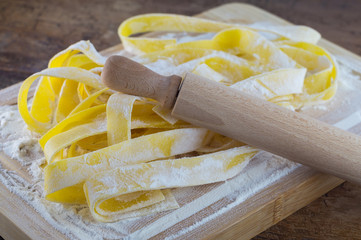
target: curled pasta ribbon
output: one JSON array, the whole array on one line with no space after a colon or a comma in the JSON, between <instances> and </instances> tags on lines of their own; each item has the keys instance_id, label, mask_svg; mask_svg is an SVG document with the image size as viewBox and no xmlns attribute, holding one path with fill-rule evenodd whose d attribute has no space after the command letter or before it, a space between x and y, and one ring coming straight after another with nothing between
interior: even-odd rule
<instances>
[{"instance_id":1,"label":"curled pasta ribbon","mask_svg":"<svg viewBox=\"0 0 361 240\"><path fill-rule=\"evenodd\" d=\"M218 32L227 28L238 27L242 25L236 24L232 24L207 20L199 18L185 16L173 14L146 14L133 17L128 19L121 24L118 29L118 33L125 48L133 52L140 53L148 53L162 50L168 45L176 43L176 39L155 39L143 37L139 38L128 37L134 34L149 32L160 31L196 32L198 33L213 32ZM271 32L287 39L316 43L320 38L320 34L316 31L308 27L302 26L273 26L271 31L261 27L260 29L248 27L251 30Z\"/></svg>"},{"instance_id":2,"label":"curled pasta ribbon","mask_svg":"<svg viewBox=\"0 0 361 240\"><path fill-rule=\"evenodd\" d=\"M73 186L83 184L86 179L96 173L125 165L129 165L146 162L158 159L165 158L194 151L202 146L207 130L198 128L186 128L184 129L177 129L146 135L125 141L94 151L72 158L68 158L53 162L46 166L45 171L45 190L47 194L47 199L59 202L66 202L69 200L65 200L72 191ZM82 196L78 196L82 199L77 199L76 202L82 202L86 199Z\"/></svg>"},{"instance_id":3,"label":"curled pasta ribbon","mask_svg":"<svg viewBox=\"0 0 361 240\"><path fill-rule=\"evenodd\" d=\"M72 95L75 85L70 80L85 84L91 87L98 89L104 88L104 85L101 83L99 75L93 73L82 67L97 66L105 63L105 58L98 53L89 41L81 41L72 45L65 50L55 55L49 62L49 68L44 70L29 77L25 80L19 92L18 103L20 112L29 129L38 133L43 134L57 123L55 119L60 120L66 116L57 117L53 115L58 111L58 115L69 112L69 105L66 104L72 101L67 96ZM30 87L35 80L40 77L40 78L30 111L27 108L27 94ZM77 55L80 51L84 54L81 60ZM59 101L59 95L65 95ZM75 106L77 102L71 104L71 106ZM78 57L77 61L71 60ZM65 81L67 79L70 81ZM68 110L63 110L65 108Z\"/></svg>"},{"instance_id":4,"label":"curled pasta ribbon","mask_svg":"<svg viewBox=\"0 0 361 240\"><path fill-rule=\"evenodd\" d=\"M20 113L22 117L28 126L30 130L43 134L53 126L53 122L43 122L38 120L34 115L34 110L30 113L27 107L28 103L27 100L28 96L27 96L29 89L31 85L38 77L53 77L65 79L69 79L75 81L83 83L98 89L105 88L105 86L101 83L99 75L94 74L88 71L84 70L80 68L70 67L60 67L58 68L49 68L42 71L34 74L25 80L20 89L18 99L18 104ZM42 78L38 87L37 92L49 91L49 89L42 88L43 82L49 80L45 78ZM44 99L42 100L51 102L51 100L55 101L54 95ZM38 106L39 115L48 114L45 108L43 113L39 110L43 107ZM54 102L48 105L49 107L56 103ZM33 101L33 109L35 103ZM52 120L48 116L47 119Z\"/></svg>"},{"instance_id":5,"label":"curled pasta ribbon","mask_svg":"<svg viewBox=\"0 0 361 240\"><path fill-rule=\"evenodd\" d=\"M116 202L121 201L123 196L135 192L146 190L150 190L191 186L223 181L234 176L242 170L250 159L259 151L250 147L240 147L201 156L171 160L165 160L121 167L108 171L97 174L87 179L84 188L88 204L94 211L93 216L100 221L113 220L108 218L108 212L115 212L114 206L117 206ZM118 210L120 215L122 213Z\"/></svg>"},{"instance_id":6,"label":"curled pasta ribbon","mask_svg":"<svg viewBox=\"0 0 361 240\"><path fill-rule=\"evenodd\" d=\"M312 105L330 100L336 92L337 86L337 65L331 54L324 49L316 45L303 42L296 42L286 41L279 44L281 50L285 52L289 56L295 59L298 63L300 65L308 69L308 75L305 79L304 84L304 90L303 94L299 96L299 105Z\"/></svg>"},{"instance_id":7,"label":"curled pasta ribbon","mask_svg":"<svg viewBox=\"0 0 361 240\"><path fill-rule=\"evenodd\" d=\"M196 32L217 32L232 25L223 23L186 16L165 14L147 14L130 18L122 23L118 29L118 33L125 48L130 49L134 52L142 53L146 53L158 51L164 49L167 45L176 43L175 39L156 39L141 37L143 38L133 38L128 36L135 34L147 32L160 31L173 31Z\"/></svg>"},{"instance_id":8,"label":"curled pasta ribbon","mask_svg":"<svg viewBox=\"0 0 361 240\"><path fill-rule=\"evenodd\" d=\"M29 129L41 135L39 142L47 161L44 183L46 199L60 203L88 204L91 214L99 221L110 222L125 218L145 215L179 207L169 188L191 186L222 181L239 174L258 150L242 143L201 128L196 128L185 122L172 117L169 111L163 109L152 100L109 91L99 80L106 58L98 53L89 41L80 41L57 54L50 60L48 68L27 78L21 87L18 99L19 111ZM292 110L327 101L334 95L337 87L337 66L331 55L324 49L316 45L321 35L312 29L302 26L249 26L225 23L171 14L145 14L128 19L120 25L118 32L126 51L134 53L134 59L150 68L162 64L168 66L157 70L162 74L177 74L182 76L187 72L192 72L236 89L243 91ZM212 33L207 39L182 42L173 39L142 37L132 37L133 34L156 31L189 32L197 34ZM28 109L28 90L36 78L40 78L30 109Z\"/></svg>"}]
</instances>

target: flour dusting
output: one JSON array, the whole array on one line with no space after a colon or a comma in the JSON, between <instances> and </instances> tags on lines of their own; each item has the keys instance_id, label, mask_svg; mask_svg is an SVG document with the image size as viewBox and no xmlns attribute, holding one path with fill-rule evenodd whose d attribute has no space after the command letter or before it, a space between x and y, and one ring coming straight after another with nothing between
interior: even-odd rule
<instances>
[{"instance_id":1,"label":"flour dusting","mask_svg":"<svg viewBox=\"0 0 361 240\"><path fill-rule=\"evenodd\" d=\"M0 152L13 159L32 176L30 182L17 174L17 169L8 169L4 164L0 165L0 181L14 194L22 199L56 229L71 239L144 239L163 234L168 239L175 239L194 232L218 218L225 215L254 195L297 169L300 165L264 152L259 153L245 168L242 172L235 177L224 182L202 186L172 189L172 193L179 203L180 209L164 212L148 216L123 220L113 223L103 223L97 222L93 219L87 206L79 205L65 205L44 200L43 183L44 179L42 167L45 162L38 140L38 136L30 132L21 118L16 106L0 106ZM319 118L324 118L329 122L345 129L349 129L361 122L361 114L353 114L361 109L356 105L361 101L361 90L360 75L347 66L340 64L340 80L339 89L334 100L329 103L307 109L309 113ZM164 75L176 74L183 75L186 71L193 71L194 62L185 63L180 66L168 59L161 59L156 62L145 64L150 68ZM184 227L177 229L173 226L184 220ZM210 39L213 34L203 34L199 39ZM189 41L188 36L181 36L180 41ZM211 211L204 213L205 209L210 206ZM167 38L173 38L173 35L168 35ZM225 54L224 57L231 57ZM326 113L326 110L332 113Z\"/></svg>"}]
</instances>

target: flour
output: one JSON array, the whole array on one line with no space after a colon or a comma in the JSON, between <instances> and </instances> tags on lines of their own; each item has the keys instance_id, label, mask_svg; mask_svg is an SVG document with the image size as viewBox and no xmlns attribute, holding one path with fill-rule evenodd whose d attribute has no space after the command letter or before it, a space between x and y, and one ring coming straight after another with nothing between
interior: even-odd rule
<instances>
[{"instance_id":1,"label":"flour","mask_svg":"<svg viewBox=\"0 0 361 240\"><path fill-rule=\"evenodd\" d=\"M14 194L22 198L28 205L32 207L48 222L61 232L71 239L103 239L103 237L111 239L115 239L123 234L127 234L126 220L118 223L105 224L97 222L93 219L87 206L79 206L77 205L69 206L44 200L43 183L44 178L41 166L45 163L45 159L38 141L38 137L28 130L19 113L16 105L12 106L0 106L0 151L17 161L22 166L24 166L32 178L30 183L18 175L15 171L11 171L0 165L0 181Z\"/></svg>"},{"instance_id":2,"label":"flour","mask_svg":"<svg viewBox=\"0 0 361 240\"><path fill-rule=\"evenodd\" d=\"M352 83L352 82L361 80L360 75L361 74L356 74L356 71L349 67L348 66L348 65L346 66L340 62L338 63L340 66L340 73L339 73L342 77L343 79L344 80L339 83L346 87L350 89L352 89L355 87Z\"/></svg>"},{"instance_id":3,"label":"flour","mask_svg":"<svg viewBox=\"0 0 361 240\"><path fill-rule=\"evenodd\" d=\"M321 104L303 107L302 110L308 111L310 107L315 110L323 112L330 111L336 111L340 110L342 111L346 111L345 107L349 107L354 102L358 102L358 99L354 99L348 94L340 94L340 92L348 92L352 95L357 94L361 94L361 75L357 71L357 69L353 68L354 64L352 62L350 63L345 60L341 56L337 56L338 60L335 62L339 65L338 82L338 90L336 94L331 101ZM339 105L341 103L344 105L341 109ZM361 67L358 69L361 73Z\"/></svg>"},{"instance_id":4,"label":"flour","mask_svg":"<svg viewBox=\"0 0 361 240\"><path fill-rule=\"evenodd\" d=\"M8 156L16 160L23 166L27 166L32 164L33 162L44 158L40 145L38 143L38 139L36 135L27 130L27 128L20 116L17 109L17 106L0 106L0 150L4 152ZM29 172L32 175L37 175L38 173ZM33 167L34 171L36 171Z\"/></svg>"},{"instance_id":5,"label":"flour","mask_svg":"<svg viewBox=\"0 0 361 240\"><path fill-rule=\"evenodd\" d=\"M207 33L197 34L195 33L191 35L189 33L185 32L180 32L182 33L168 33L161 36L160 39L176 39L177 41L177 43L183 43L192 41L203 40L208 40L213 38L216 34L217 33Z\"/></svg>"},{"instance_id":6,"label":"flour","mask_svg":"<svg viewBox=\"0 0 361 240\"><path fill-rule=\"evenodd\" d=\"M167 240L174 239L201 226L206 223L226 213L247 199L277 180L295 170L295 169L301 165L289 161L285 159L273 156L270 153L262 152L252 160L252 164L246 167L243 174L241 174L225 182L225 187L222 186L219 192L213 189L210 195L217 193L218 197L226 197L231 199L231 203L210 215L197 222L166 238ZM215 199L210 196L205 196L209 199ZM206 201L206 198L201 200Z\"/></svg>"},{"instance_id":7,"label":"flour","mask_svg":"<svg viewBox=\"0 0 361 240\"><path fill-rule=\"evenodd\" d=\"M121 238L136 239L144 239L163 234L168 239L173 239L197 232L199 228L216 220L232 214L232 210L263 189L299 168L300 165L261 151L245 168L242 172L235 177L224 182L202 186L172 189L172 192L180 205L180 209L142 217L123 220L113 223L101 223L94 220L87 206L83 205L65 205L44 200L43 183L43 172L41 167L45 162L41 149L38 143L38 136L29 131L18 113L17 106L0 106L0 151L17 161L23 168L27 170L32 179L30 183L18 175L15 170L8 170L6 166L0 165L0 181L14 194L18 196L34 209L49 223L56 229L71 239L117 239ZM332 111L326 117L329 122L343 129L349 129L360 124L361 120L361 114L357 105L360 99L361 83L358 83L360 78L355 69L359 66L340 65L340 79L339 90L334 100L327 104L313 107L309 109L315 116L319 112ZM157 72L167 75L177 73L181 75L192 70L195 62L191 61L180 66L168 59L163 59L147 65ZM185 226L181 229L172 228L182 220ZM224 54L224 58L233 58L229 55ZM204 211L208 206L212 211Z\"/></svg>"},{"instance_id":8,"label":"flour","mask_svg":"<svg viewBox=\"0 0 361 240\"><path fill-rule=\"evenodd\" d=\"M197 65L201 62L214 57L219 57L241 65L248 65L248 63L243 59L227 53L222 51L214 51L206 56L202 57L182 63L175 62L175 60L170 58L160 59L154 62L149 62L145 59L142 59L137 57L132 59L143 64L148 68L149 68L153 71L166 76L174 75L178 75L183 77L188 72L192 72Z\"/></svg>"}]
</instances>

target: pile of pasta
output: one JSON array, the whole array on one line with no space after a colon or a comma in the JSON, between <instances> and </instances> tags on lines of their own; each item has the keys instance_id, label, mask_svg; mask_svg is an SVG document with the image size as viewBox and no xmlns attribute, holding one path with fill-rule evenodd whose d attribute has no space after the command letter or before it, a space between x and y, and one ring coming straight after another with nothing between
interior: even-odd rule
<instances>
[{"instance_id":1,"label":"pile of pasta","mask_svg":"<svg viewBox=\"0 0 361 240\"><path fill-rule=\"evenodd\" d=\"M170 189L223 181L237 175L259 150L223 136L173 118L153 100L114 92L103 85L100 77L106 58L99 53L89 41L80 41L55 55L49 62L48 68L27 78L21 87L18 98L18 106L22 117L30 130L42 136L39 141L46 159L44 186L46 199L60 203L87 204L96 221L110 222L129 217L136 217L179 207ZM147 14L133 17L123 22L118 31L125 50L133 54L135 59L145 65L161 60L195 73L293 110L298 110L304 106L322 103L332 98L336 90L337 67L331 55L324 49L316 45L321 36L313 29L302 26L278 26L254 27L225 23L178 15L162 14ZM159 32L188 32L193 34L214 33L213 39L182 42L172 39L152 37L133 37L134 33ZM39 79L32 103L28 109L28 92L35 79Z\"/></svg>"}]
</instances>

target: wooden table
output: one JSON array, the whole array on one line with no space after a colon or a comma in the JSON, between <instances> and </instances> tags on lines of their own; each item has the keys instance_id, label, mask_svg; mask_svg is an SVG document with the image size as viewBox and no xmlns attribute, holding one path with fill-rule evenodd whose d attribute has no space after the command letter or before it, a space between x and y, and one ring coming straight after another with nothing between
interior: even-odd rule
<instances>
[{"instance_id":1,"label":"wooden table","mask_svg":"<svg viewBox=\"0 0 361 240\"><path fill-rule=\"evenodd\" d=\"M84 1L69 0L63 1L54 1L2 0L0 4L0 88L4 88L25 79L29 75L46 67L48 60L56 53L65 48L70 44L82 39L89 39L100 50L119 43L116 30L121 21L131 16L143 13L156 12L178 13L188 15L193 15L229 1L195 1L190 0L174 1L129 0L117 1L113 0L101 1L90 0ZM261 239L361 239L361 187L350 183L346 182L254 238ZM271 12L296 24L308 25L316 29L327 39L332 41L357 54L361 55L361 0L305 1L287 0L283 1L259 1L245 1Z\"/></svg>"}]
</instances>

